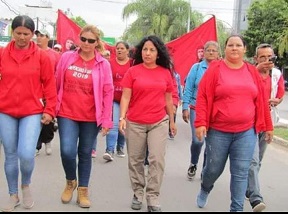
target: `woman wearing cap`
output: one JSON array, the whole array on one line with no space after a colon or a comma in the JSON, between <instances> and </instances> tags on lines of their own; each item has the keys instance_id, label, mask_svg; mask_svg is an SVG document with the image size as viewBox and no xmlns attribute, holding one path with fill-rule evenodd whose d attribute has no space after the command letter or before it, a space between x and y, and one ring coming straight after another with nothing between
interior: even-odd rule
<instances>
[{"instance_id":1,"label":"woman wearing cap","mask_svg":"<svg viewBox=\"0 0 288 214\"><path fill-rule=\"evenodd\" d=\"M34 159L35 149L40 132L42 124L49 124L53 119L55 115L56 99L56 92L54 72L53 66L47 54L42 50L31 40L34 34L35 27L34 22L30 17L23 15L19 15L14 18L11 24L13 39L0 53L0 73L1 77L0 82L0 138L2 139L5 156L5 172L10 196L8 202L2 207L2 211L13 211L15 207L21 203L18 194L18 174L20 169L21 178L22 202L25 209L33 208L34 202L30 188L31 178L34 167ZM43 99L45 97L45 105Z\"/></svg>"},{"instance_id":2,"label":"woman wearing cap","mask_svg":"<svg viewBox=\"0 0 288 214\"><path fill-rule=\"evenodd\" d=\"M53 48L56 52L61 53L62 51L62 46L59 44L55 44Z\"/></svg>"}]
</instances>

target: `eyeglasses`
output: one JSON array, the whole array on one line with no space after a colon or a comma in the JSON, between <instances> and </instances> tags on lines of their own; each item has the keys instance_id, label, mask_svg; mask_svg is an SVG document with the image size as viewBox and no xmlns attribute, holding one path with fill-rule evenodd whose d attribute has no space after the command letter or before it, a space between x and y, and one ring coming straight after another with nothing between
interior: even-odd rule
<instances>
[{"instance_id":1,"label":"eyeglasses","mask_svg":"<svg viewBox=\"0 0 288 214\"><path fill-rule=\"evenodd\" d=\"M80 39L83 43L84 42L88 41L89 44L92 44L96 42L96 39L88 39L84 37L80 37Z\"/></svg>"},{"instance_id":2,"label":"eyeglasses","mask_svg":"<svg viewBox=\"0 0 288 214\"><path fill-rule=\"evenodd\" d=\"M210 52L215 53L219 51L211 49L206 49L205 52L209 52L210 54Z\"/></svg>"}]
</instances>

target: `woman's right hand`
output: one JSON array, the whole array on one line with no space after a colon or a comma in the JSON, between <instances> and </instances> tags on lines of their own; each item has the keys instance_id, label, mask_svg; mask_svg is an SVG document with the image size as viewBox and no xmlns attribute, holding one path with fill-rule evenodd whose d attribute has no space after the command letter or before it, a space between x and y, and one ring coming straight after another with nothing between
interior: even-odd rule
<instances>
[{"instance_id":1,"label":"woman's right hand","mask_svg":"<svg viewBox=\"0 0 288 214\"><path fill-rule=\"evenodd\" d=\"M206 136L207 132L206 127L205 126L202 126L198 127L194 130L196 130L196 136L198 139L198 140L202 142Z\"/></svg>"},{"instance_id":2,"label":"woman's right hand","mask_svg":"<svg viewBox=\"0 0 288 214\"><path fill-rule=\"evenodd\" d=\"M121 119L123 120L119 121L119 130L124 136L125 134L126 124L126 120L125 119Z\"/></svg>"}]
</instances>

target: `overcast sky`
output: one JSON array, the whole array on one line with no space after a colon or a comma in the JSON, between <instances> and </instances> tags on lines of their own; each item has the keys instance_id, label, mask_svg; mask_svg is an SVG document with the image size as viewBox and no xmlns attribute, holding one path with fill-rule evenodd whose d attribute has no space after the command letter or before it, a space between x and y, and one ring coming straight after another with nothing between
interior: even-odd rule
<instances>
[{"instance_id":1,"label":"overcast sky","mask_svg":"<svg viewBox=\"0 0 288 214\"><path fill-rule=\"evenodd\" d=\"M56 16L57 9L64 11L70 10L73 16L81 16L84 20L90 24L93 24L103 31L106 37L120 37L123 33L125 29L133 20L133 18L129 20L122 20L122 10L127 4L133 0L50 0L51 3ZM216 18L231 26L233 21L233 14L234 0L190 0L192 9L200 12L210 18L207 14L212 14L216 15ZM48 0L0 0L0 18L11 18L15 17L15 12L18 13L25 4L32 6L38 5L42 2L47 2ZM51 16L51 21L55 21Z\"/></svg>"}]
</instances>

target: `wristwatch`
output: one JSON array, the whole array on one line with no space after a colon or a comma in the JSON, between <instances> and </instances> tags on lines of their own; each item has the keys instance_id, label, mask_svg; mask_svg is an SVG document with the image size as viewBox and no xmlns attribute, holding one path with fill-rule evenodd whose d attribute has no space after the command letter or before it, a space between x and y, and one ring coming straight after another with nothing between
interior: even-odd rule
<instances>
[{"instance_id":1,"label":"wristwatch","mask_svg":"<svg viewBox=\"0 0 288 214\"><path fill-rule=\"evenodd\" d=\"M124 117L120 117L119 120L120 121L124 120L125 118Z\"/></svg>"}]
</instances>

